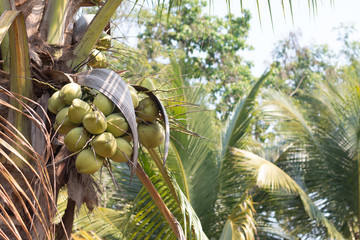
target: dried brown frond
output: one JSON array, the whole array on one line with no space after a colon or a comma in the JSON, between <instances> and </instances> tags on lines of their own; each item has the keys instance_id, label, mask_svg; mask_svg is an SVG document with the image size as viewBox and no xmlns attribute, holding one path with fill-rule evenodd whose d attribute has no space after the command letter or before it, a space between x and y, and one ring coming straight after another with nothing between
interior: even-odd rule
<instances>
[{"instance_id":1,"label":"dried brown frond","mask_svg":"<svg viewBox=\"0 0 360 240\"><path fill-rule=\"evenodd\" d=\"M0 99L0 106L21 114L24 119L28 119L31 123L31 133L32 139L26 139L18 129L13 124L10 120L0 114L0 206L1 215L0 229L2 229L1 235L6 236L11 239L51 239L51 234L53 213L56 206L54 198L52 173L49 173L46 164L52 156L50 138L50 134L47 130L46 126L49 121L45 111L41 105L30 99L22 97L10 92L3 87L0 87L0 92L21 105L25 110L21 111L6 101ZM40 102L45 100L40 98Z\"/></svg>"}]
</instances>

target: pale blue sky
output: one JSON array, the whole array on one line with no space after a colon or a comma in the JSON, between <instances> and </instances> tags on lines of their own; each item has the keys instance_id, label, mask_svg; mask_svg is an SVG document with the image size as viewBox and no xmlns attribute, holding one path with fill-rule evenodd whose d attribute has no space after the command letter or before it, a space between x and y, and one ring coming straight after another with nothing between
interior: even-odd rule
<instances>
[{"instance_id":1,"label":"pale blue sky","mask_svg":"<svg viewBox=\"0 0 360 240\"><path fill-rule=\"evenodd\" d=\"M332 49L339 50L340 44L336 41L337 33L332 29L338 26L342 23L346 24L350 23L354 24L355 28L360 29L360 1L356 0L333 0L334 4L330 4L330 0L318 0L318 10L316 14L310 13L307 0L292 0L293 4L294 24L293 24L288 3L290 1L285 0L285 17L282 10L281 0L271 0L272 12L273 16L274 30L272 28L268 9L267 0L259 0L261 17L261 26L257 11L256 0L243 0L243 5L245 9L249 9L252 15L252 19L250 23L251 28L248 41L255 49L250 52L244 53L245 59L253 61L255 65L253 69L253 74L258 77L265 69L268 64L271 60L271 52L276 42L287 37L290 31L302 31L302 37L300 43L303 45L327 43ZM210 12L217 15L225 15L228 11L224 0L214 0ZM230 0L232 13L236 15L240 15L240 0ZM355 40L360 40L360 33L356 32L353 36Z\"/></svg>"}]
</instances>

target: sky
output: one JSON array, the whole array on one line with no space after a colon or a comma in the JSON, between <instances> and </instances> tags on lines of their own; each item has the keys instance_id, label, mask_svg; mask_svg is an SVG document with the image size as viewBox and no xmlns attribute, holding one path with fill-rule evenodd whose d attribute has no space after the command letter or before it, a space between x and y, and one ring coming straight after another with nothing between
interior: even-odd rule
<instances>
[{"instance_id":1,"label":"sky","mask_svg":"<svg viewBox=\"0 0 360 240\"><path fill-rule=\"evenodd\" d=\"M254 50L242 53L246 60L251 60L254 64L252 71L255 76L260 76L265 70L269 63L272 59L271 52L278 41L286 38L291 31L301 32L300 45L307 46L311 44L328 44L330 48L336 51L340 49L341 45L337 40L338 33L333 29L341 24L353 24L356 30L360 30L360 16L359 12L360 6L360 1L356 0L332 0L332 4L330 0L318 0L317 11L315 14L309 11L308 0L292 0L294 23L292 20L289 5L289 1L284 0L285 8L285 16L282 9L281 0L270 0L273 18L274 30L272 27L267 0L259 0L261 24L260 25L259 15L257 9L256 0L243 0L243 7L251 12L252 16L249 35L247 42L254 47ZM212 6L209 10L211 14L222 16L226 15L228 11L225 0L213 0ZM230 0L231 8L231 12L237 16L241 15L240 0ZM360 41L360 32L354 32L352 39Z\"/></svg>"}]
</instances>

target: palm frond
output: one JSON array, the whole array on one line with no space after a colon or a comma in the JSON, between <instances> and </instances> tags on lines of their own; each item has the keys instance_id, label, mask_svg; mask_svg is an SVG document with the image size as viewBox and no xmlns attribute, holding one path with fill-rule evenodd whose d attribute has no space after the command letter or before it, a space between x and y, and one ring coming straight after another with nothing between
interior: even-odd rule
<instances>
[{"instance_id":1,"label":"palm frond","mask_svg":"<svg viewBox=\"0 0 360 240\"><path fill-rule=\"evenodd\" d=\"M270 71L266 71L258 80L254 85L248 95L248 96L242 98L237 104L234 109L233 115L228 117L230 118L227 121L222 134L221 149L221 153L220 158L221 160L225 158L229 147L234 147L236 146L241 147L242 141L246 136L249 132L250 123L254 114L255 99L263 82L266 80L270 73Z\"/></svg>"},{"instance_id":2,"label":"palm frond","mask_svg":"<svg viewBox=\"0 0 360 240\"><path fill-rule=\"evenodd\" d=\"M303 114L294 103L292 99L284 94L280 92L273 91L269 91L265 93L266 100L264 104L261 108L264 116L264 120L272 121L274 122L281 121L281 125L283 130L290 129L296 130L292 134L294 141L299 140L300 137L305 138L309 138L309 141L315 146L313 147L318 147L319 144L317 140L314 135L313 130L306 119L304 118ZM282 129L277 129L278 133L282 134ZM288 133L287 137L291 137Z\"/></svg>"},{"instance_id":3,"label":"palm frond","mask_svg":"<svg viewBox=\"0 0 360 240\"><path fill-rule=\"evenodd\" d=\"M162 216L147 192L142 190L135 201L135 205L132 212L133 217L129 218L133 220L131 220L125 231L125 235L129 236L129 239L147 239L151 238L162 239L167 238L172 239L176 238ZM199 221L196 214L185 196L177 185L175 179L173 179L175 189L177 189L180 205L180 207L171 192L167 187L163 179L157 174L151 175L151 180L157 188L160 195L169 209L179 221L183 227L188 239L207 239L206 235L203 232Z\"/></svg>"},{"instance_id":4,"label":"palm frond","mask_svg":"<svg viewBox=\"0 0 360 240\"><path fill-rule=\"evenodd\" d=\"M74 222L74 227L83 230L87 231L91 231L99 237L106 239L107 238L124 239L123 230L128 220L129 205L124 207L125 208L115 210L110 208L106 208L100 207L96 208L90 215L86 210L85 207L82 207L79 213L79 215Z\"/></svg>"},{"instance_id":5,"label":"palm frond","mask_svg":"<svg viewBox=\"0 0 360 240\"><path fill-rule=\"evenodd\" d=\"M249 197L247 193L244 193L242 198L240 198L239 202L232 211L230 215L225 224L219 239L224 240L233 240L237 239L242 240L252 240L256 239L256 221L254 217L255 211L251 197Z\"/></svg>"},{"instance_id":6,"label":"palm frond","mask_svg":"<svg viewBox=\"0 0 360 240\"><path fill-rule=\"evenodd\" d=\"M232 152L237 158L239 162L238 163L241 167L250 171L252 176L254 176L256 185L262 188L268 189L272 191L279 190L283 190L288 192L292 194L298 194L303 202L304 208L308 215L317 222L322 224L327 228L329 236L333 239L344 239L344 238L333 225L318 208L316 205L301 187L287 174L282 170L272 163L250 152L243 150L238 149L234 149Z\"/></svg>"},{"instance_id":7,"label":"palm frond","mask_svg":"<svg viewBox=\"0 0 360 240\"><path fill-rule=\"evenodd\" d=\"M1 228L6 236L10 238L22 239L25 238L31 239L36 238L50 238L53 214L55 206L54 197L54 193L52 189L52 182L46 164L51 152L50 134L47 130L45 121L46 115L43 109L38 103L10 92L1 87L1 92L8 96L14 102L21 105L26 110L22 111L16 107L5 101L0 100L0 105L16 112L32 124L31 130L33 138L40 139L40 142L44 144L41 148L37 148L8 120L0 115L0 164L1 172L0 176L1 180L0 197L2 216ZM36 107L35 110L23 101L23 99Z\"/></svg>"},{"instance_id":8,"label":"palm frond","mask_svg":"<svg viewBox=\"0 0 360 240\"><path fill-rule=\"evenodd\" d=\"M319 207L328 217L338 229L342 229L345 238L351 235L348 223L353 222L356 217L359 208L357 192L358 180L358 165L357 161L358 149L358 141L360 106L359 81L355 77L326 79L317 84L317 88L310 95L303 95L299 97L302 101L301 107L297 102L283 95L272 92L269 97L272 110L263 112L266 120L273 121L277 133L282 135L283 139L295 145L297 150L281 167L293 176L301 174L303 181L311 195L313 201L322 203Z\"/></svg>"},{"instance_id":9,"label":"palm frond","mask_svg":"<svg viewBox=\"0 0 360 240\"><path fill-rule=\"evenodd\" d=\"M233 167L235 167L228 150L235 146L242 147L246 146L246 139L250 132L250 128L253 117L255 113L255 102L257 94L259 91L262 84L270 74L270 71L266 71L254 85L248 95L240 100L236 106L232 115L230 115L223 129L221 137L221 146L218 160L219 162L219 177L217 183L217 202L215 206L217 210L217 217L220 225L213 225L211 231L219 233L222 231L222 224L225 224L231 214L231 210L240 204L243 199L243 194L248 191L250 186L246 178Z\"/></svg>"},{"instance_id":10,"label":"palm frond","mask_svg":"<svg viewBox=\"0 0 360 240\"><path fill-rule=\"evenodd\" d=\"M76 229L76 232L71 235L71 239L76 240L102 240L102 238L92 231L87 231L80 229Z\"/></svg>"}]
</instances>

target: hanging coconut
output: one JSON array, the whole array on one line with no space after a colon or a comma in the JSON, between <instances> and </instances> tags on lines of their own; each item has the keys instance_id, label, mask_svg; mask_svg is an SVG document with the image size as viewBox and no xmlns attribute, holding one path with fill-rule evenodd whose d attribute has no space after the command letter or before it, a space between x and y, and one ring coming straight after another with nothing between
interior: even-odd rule
<instances>
[{"instance_id":1,"label":"hanging coconut","mask_svg":"<svg viewBox=\"0 0 360 240\"><path fill-rule=\"evenodd\" d=\"M90 149L84 149L78 154L76 158L75 165L76 168L79 173L88 174L92 174L99 170L103 164L105 160L104 158L96 154Z\"/></svg>"},{"instance_id":2,"label":"hanging coconut","mask_svg":"<svg viewBox=\"0 0 360 240\"><path fill-rule=\"evenodd\" d=\"M105 50L110 48L111 47L111 43L112 37L104 31L103 31L100 36L96 45L96 48L100 50Z\"/></svg>"},{"instance_id":3,"label":"hanging coconut","mask_svg":"<svg viewBox=\"0 0 360 240\"><path fill-rule=\"evenodd\" d=\"M68 117L68 113L69 107L65 107L57 113L55 120L54 129L60 133L62 134L66 134L73 128L78 126L78 124L76 124L70 121Z\"/></svg>"},{"instance_id":4,"label":"hanging coconut","mask_svg":"<svg viewBox=\"0 0 360 240\"><path fill-rule=\"evenodd\" d=\"M87 131L91 133L92 134L99 134L105 131L107 127L107 122L105 117L101 112L97 111L93 111L84 116L83 120L83 124Z\"/></svg>"},{"instance_id":5,"label":"hanging coconut","mask_svg":"<svg viewBox=\"0 0 360 240\"><path fill-rule=\"evenodd\" d=\"M129 127L129 126L126 120L123 115L124 114L118 113L112 113L106 117L107 121L107 127L106 131L112 133L114 137L118 137L123 135L128 131Z\"/></svg>"},{"instance_id":6,"label":"hanging coconut","mask_svg":"<svg viewBox=\"0 0 360 240\"><path fill-rule=\"evenodd\" d=\"M93 103L98 110L99 110L106 116L110 114L114 111L115 107L115 105L111 100L101 93L97 93L95 98L94 99Z\"/></svg>"},{"instance_id":7,"label":"hanging coconut","mask_svg":"<svg viewBox=\"0 0 360 240\"><path fill-rule=\"evenodd\" d=\"M88 65L92 67L93 68L106 68L107 64L106 63L106 57L103 53L96 49L95 50L94 48L89 57L89 60Z\"/></svg>"},{"instance_id":8,"label":"hanging coconut","mask_svg":"<svg viewBox=\"0 0 360 240\"><path fill-rule=\"evenodd\" d=\"M146 123L139 123L138 128L139 140L141 144L145 147L149 148L154 148L158 146L162 143L164 142L165 136L165 132L162 126L159 122L155 121L156 122Z\"/></svg>"},{"instance_id":9,"label":"hanging coconut","mask_svg":"<svg viewBox=\"0 0 360 240\"><path fill-rule=\"evenodd\" d=\"M85 147L86 143L90 140L88 132L86 131L84 127L76 127L72 129L65 135L64 142L66 146L66 148L70 151L75 152L80 150Z\"/></svg>"},{"instance_id":10,"label":"hanging coconut","mask_svg":"<svg viewBox=\"0 0 360 240\"><path fill-rule=\"evenodd\" d=\"M56 114L62 109L67 106L65 102L59 97L60 91L56 91L48 100L48 110L53 113Z\"/></svg>"},{"instance_id":11,"label":"hanging coconut","mask_svg":"<svg viewBox=\"0 0 360 240\"><path fill-rule=\"evenodd\" d=\"M129 142L126 140L122 138L116 138L117 147L116 150L115 154L111 157L109 158L112 160L116 162L125 162L132 158L131 157L133 150L133 149Z\"/></svg>"},{"instance_id":12,"label":"hanging coconut","mask_svg":"<svg viewBox=\"0 0 360 240\"><path fill-rule=\"evenodd\" d=\"M76 98L76 99L73 100L72 103L69 108L68 115L71 122L78 124L82 123L84 116L92 111L90 105L84 101Z\"/></svg>"},{"instance_id":13,"label":"hanging coconut","mask_svg":"<svg viewBox=\"0 0 360 240\"><path fill-rule=\"evenodd\" d=\"M136 109L136 114L142 121L149 122L155 121L159 116L159 109L158 105L155 100L154 100L149 97L148 97L146 98L145 98L139 102L139 106Z\"/></svg>"},{"instance_id":14,"label":"hanging coconut","mask_svg":"<svg viewBox=\"0 0 360 240\"><path fill-rule=\"evenodd\" d=\"M68 83L62 87L60 91L59 96L66 104L71 105L73 99L78 98L80 99L82 96L82 92L81 87L79 84L75 83Z\"/></svg>"},{"instance_id":15,"label":"hanging coconut","mask_svg":"<svg viewBox=\"0 0 360 240\"><path fill-rule=\"evenodd\" d=\"M114 155L116 151L116 140L114 136L110 133L108 132L104 132L96 136L92 142L92 145L96 153L97 154L103 157L110 157Z\"/></svg>"},{"instance_id":16,"label":"hanging coconut","mask_svg":"<svg viewBox=\"0 0 360 240\"><path fill-rule=\"evenodd\" d=\"M128 89L129 89L131 95L134 108L134 109L138 107L139 103L139 100L137 92L131 85L128 85Z\"/></svg>"}]
</instances>

